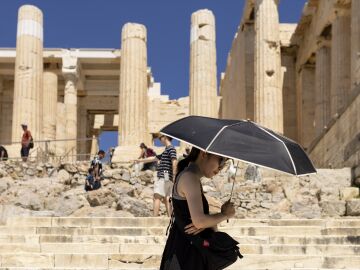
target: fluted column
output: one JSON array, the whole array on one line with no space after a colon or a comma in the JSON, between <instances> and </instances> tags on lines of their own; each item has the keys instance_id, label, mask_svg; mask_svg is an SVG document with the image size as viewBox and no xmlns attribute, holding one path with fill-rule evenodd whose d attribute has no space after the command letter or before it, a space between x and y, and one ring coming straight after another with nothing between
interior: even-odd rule
<instances>
[{"instance_id":1,"label":"fluted column","mask_svg":"<svg viewBox=\"0 0 360 270\"><path fill-rule=\"evenodd\" d=\"M56 140L57 140L55 145L56 151L56 155L58 156L62 156L65 154L66 148L66 141L63 140L66 139L66 113L65 104L61 102L57 102L56 113L57 111L56 120Z\"/></svg>"},{"instance_id":2,"label":"fluted column","mask_svg":"<svg viewBox=\"0 0 360 270\"><path fill-rule=\"evenodd\" d=\"M352 90L356 87L360 85L360 11L360 0L352 0L351 3L352 7L351 8L351 88Z\"/></svg>"},{"instance_id":3,"label":"fluted column","mask_svg":"<svg viewBox=\"0 0 360 270\"><path fill-rule=\"evenodd\" d=\"M16 46L15 77L14 96L12 120L12 141L20 141L22 133L20 123L27 123L34 139L37 140L41 139L42 127L42 100L43 78L43 16L41 10L34 6L29 5L25 5L19 8L18 17L17 37Z\"/></svg>"},{"instance_id":4,"label":"fluted column","mask_svg":"<svg viewBox=\"0 0 360 270\"><path fill-rule=\"evenodd\" d=\"M315 115L315 65L311 64L303 65L297 76L297 122L298 140L304 148L308 148L315 137L314 123Z\"/></svg>"},{"instance_id":5,"label":"fluted column","mask_svg":"<svg viewBox=\"0 0 360 270\"><path fill-rule=\"evenodd\" d=\"M334 117L339 111L342 108L346 105L348 100L350 91L351 68L350 61L351 63L350 55L351 57L350 47L350 29L351 21L350 14L346 10L342 10L338 12L336 17L332 25L331 58L331 117Z\"/></svg>"},{"instance_id":6,"label":"fluted column","mask_svg":"<svg viewBox=\"0 0 360 270\"><path fill-rule=\"evenodd\" d=\"M122 29L121 61L120 74L119 114L119 136L118 141L121 146L138 146L139 143L149 141L149 136L147 133L147 62L147 32L144 25L132 23L126 23Z\"/></svg>"},{"instance_id":7,"label":"fluted column","mask_svg":"<svg viewBox=\"0 0 360 270\"><path fill-rule=\"evenodd\" d=\"M212 117L218 117L217 106L217 77L216 54L215 17L211 11L206 9L194 12L191 17L190 57L190 81L189 85L190 99L190 115L196 115Z\"/></svg>"},{"instance_id":8,"label":"fluted column","mask_svg":"<svg viewBox=\"0 0 360 270\"><path fill-rule=\"evenodd\" d=\"M69 73L64 74L65 82L64 98L65 110L66 122L65 126L66 132L66 139L70 139L66 143L66 151L73 154L76 152L76 148L77 142L76 143L77 135L77 88L76 86L77 78L76 74Z\"/></svg>"},{"instance_id":9,"label":"fluted column","mask_svg":"<svg viewBox=\"0 0 360 270\"><path fill-rule=\"evenodd\" d=\"M57 74L52 71L45 71L43 77L43 138L46 140L56 140L56 116L57 112L56 107L57 107L58 89L58 79Z\"/></svg>"},{"instance_id":10,"label":"fluted column","mask_svg":"<svg viewBox=\"0 0 360 270\"><path fill-rule=\"evenodd\" d=\"M255 35L254 22L249 22L244 25L245 39L245 80L246 102L246 119L250 119L254 122L254 55Z\"/></svg>"},{"instance_id":11,"label":"fluted column","mask_svg":"<svg viewBox=\"0 0 360 270\"><path fill-rule=\"evenodd\" d=\"M91 147L90 154L90 158L92 158L96 155L99 150L98 138L96 137L100 134L97 133L93 135L92 134Z\"/></svg>"},{"instance_id":12,"label":"fluted column","mask_svg":"<svg viewBox=\"0 0 360 270\"><path fill-rule=\"evenodd\" d=\"M0 112L3 113L3 108L2 110L3 104L3 78L0 74ZM3 140L2 135L2 131L4 128L2 121L2 118L0 114L0 141L2 141Z\"/></svg>"},{"instance_id":13,"label":"fluted column","mask_svg":"<svg viewBox=\"0 0 360 270\"><path fill-rule=\"evenodd\" d=\"M330 98L331 76L331 49L327 41L322 41L319 45L319 47L316 53L316 62L315 95L315 132L316 136L320 134L328 123L330 119Z\"/></svg>"},{"instance_id":14,"label":"fluted column","mask_svg":"<svg viewBox=\"0 0 360 270\"><path fill-rule=\"evenodd\" d=\"M64 51L62 59L63 63L62 70L63 76L65 80L64 98L66 123L65 122L66 139L69 139L66 143L66 151L69 155L73 155L77 153L77 116L78 112L77 107L77 80L79 76L78 73L78 60L75 52L68 51Z\"/></svg>"},{"instance_id":15,"label":"fluted column","mask_svg":"<svg viewBox=\"0 0 360 270\"><path fill-rule=\"evenodd\" d=\"M278 132L283 133L283 105L281 76L281 63L280 46L279 27L278 0L255 0L255 29L256 33L255 44L255 93L254 97L255 101L254 107L255 121L265 126Z\"/></svg>"}]
</instances>

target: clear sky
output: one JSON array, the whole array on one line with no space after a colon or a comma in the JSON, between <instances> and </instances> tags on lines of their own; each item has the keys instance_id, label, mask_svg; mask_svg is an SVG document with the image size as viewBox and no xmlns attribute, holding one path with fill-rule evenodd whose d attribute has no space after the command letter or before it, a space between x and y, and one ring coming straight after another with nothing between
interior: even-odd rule
<instances>
[{"instance_id":1,"label":"clear sky","mask_svg":"<svg viewBox=\"0 0 360 270\"><path fill-rule=\"evenodd\" d=\"M148 34L148 64L152 69L155 80L162 83L162 94L168 94L173 99L188 95L189 61L190 17L192 12L205 8L212 10L216 19L218 75L224 71L228 53L230 49L234 35L240 22L245 0L95 0L0 0L0 47L16 47L17 9L24 4L33 4L40 8L44 15L44 47L69 48L120 48L120 39L121 27L127 22L135 22L144 24L147 28ZM299 20L302 9L306 0L281 0L279 9L280 13L280 21L284 23L295 23ZM113 133L111 141L116 137ZM101 147L107 148L108 144Z\"/></svg>"}]
</instances>

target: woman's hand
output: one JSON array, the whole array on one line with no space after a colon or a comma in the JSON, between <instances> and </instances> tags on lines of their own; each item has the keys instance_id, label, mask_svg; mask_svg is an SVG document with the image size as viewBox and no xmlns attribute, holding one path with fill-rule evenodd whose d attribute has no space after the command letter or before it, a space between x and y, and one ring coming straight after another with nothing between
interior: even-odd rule
<instances>
[{"instance_id":1,"label":"woman's hand","mask_svg":"<svg viewBox=\"0 0 360 270\"><path fill-rule=\"evenodd\" d=\"M203 228L204 229L199 229L194 226L192 222L191 224L190 224L186 226L185 226L184 230L185 228L185 233L195 235L199 233L205 229Z\"/></svg>"},{"instance_id":2,"label":"woman's hand","mask_svg":"<svg viewBox=\"0 0 360 270\"><path fill-rule=\"evenodd\" d=\"M234 216L235 214L235 208L233 203L229 201L225 202L221 207L221 213L224 215L228 218L230 218Z\"/></svg>"}]
</instances>

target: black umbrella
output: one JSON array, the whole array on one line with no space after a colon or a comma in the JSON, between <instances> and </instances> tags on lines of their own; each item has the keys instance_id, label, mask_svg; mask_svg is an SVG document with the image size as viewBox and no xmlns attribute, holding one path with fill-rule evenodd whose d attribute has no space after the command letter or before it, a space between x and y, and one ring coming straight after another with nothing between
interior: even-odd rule
<instances>
[{"instance_id":1,"label":"black umbrella","mask_svg":"<svg viewBox=\"0 0 360 270\"><path fill-rule=\"evenodd\" d=\"M251 121L218 119L198 116L189 116L171 123L162 129L160 133L189 144L209 153L246 162L252 164L263 167L276 170L298 176L315 173L317 172L310 159L300 145L292 140L285 137L274 132Z\"/></svg>"}]
</instances>

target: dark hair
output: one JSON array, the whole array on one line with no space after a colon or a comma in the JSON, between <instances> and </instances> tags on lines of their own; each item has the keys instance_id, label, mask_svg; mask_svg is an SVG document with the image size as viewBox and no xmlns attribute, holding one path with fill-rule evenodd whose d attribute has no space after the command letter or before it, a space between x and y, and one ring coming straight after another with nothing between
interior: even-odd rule
<instances>
[{"instance_id":1,"label":"dark hair","mask_svg":"<svg viewBox=\"0 0 360 270\"><path fill-rule=\"evenodd\" d=\"M173 138L165 135L160 135L158 138L160 141L162 137L163 137L167 138L170 142L174 139Z\"/></svg>"},{"instance_id":2,"label":"dark hair","mask_svg":"<svg viewBox=\"0 0 360 270\"><path fill-rule=\"evenodd\" d=\"M103 154L105 155L105 151L103 150L99 150L98 153L98 155Z\"/></svg>"},{"instance_id":3,"label":"dark hair","mask_svg":"<svg viewBox=\"0 0 360 270\"><path fill-rule=\"evenodd\" d=\"M143 143L141 143L140 146L140 148L144 148L147 149L148 147Z\"/></svg>"},{"instance_id":4,"label":"dark hair","mask_svg":"<svg viewBox=\"0 0 360 270\"><path fill-rule=\"evenodd\" d=\"M93 168L89 168L88 171L89 174L92 174L93 170Z\"/></svg>"},{"instance_id":5,"label":"dark hair","mask_svg":"<svg viewBox=\"0 0 360 270\"><path fill-rule=\"evenodd\" d=\"M200 153L200 149L193 147L192 146L191 151L187 157L179 162L177 166L177 173L176 177L188 166L190 162L195 162L198 157Z\"/></svg>"}]
</instances>

